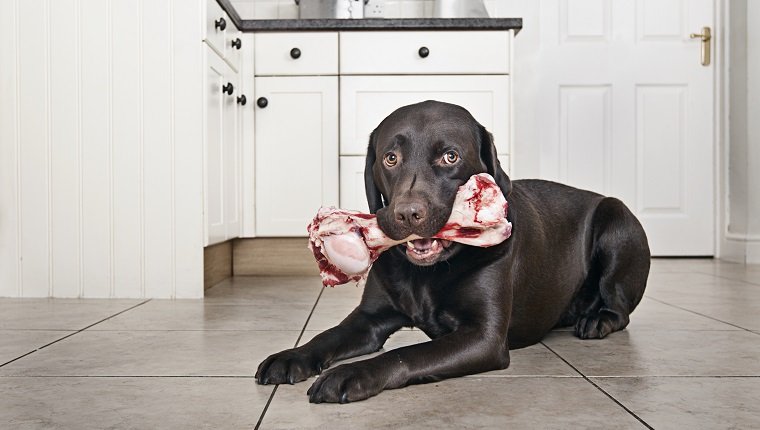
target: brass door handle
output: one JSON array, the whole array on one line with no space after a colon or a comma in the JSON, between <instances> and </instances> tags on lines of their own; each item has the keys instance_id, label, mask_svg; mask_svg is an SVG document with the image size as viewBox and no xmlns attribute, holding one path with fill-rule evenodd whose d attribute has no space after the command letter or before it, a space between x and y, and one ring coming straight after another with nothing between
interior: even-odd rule
<instances>
[{"instance_id":1,"label":"brass door handle","mask_svg":"<svg viewBox=\"0 0 760 430\"><path fill-rule=\"evenodd\" d=\"M689 34L691 39L701 39L701 64L704 66L709 66L711 61L711 54L710 43L712 38L711 29L708 25L702 28L702 34L693 33Z\"/></svg>"}]
</instances>

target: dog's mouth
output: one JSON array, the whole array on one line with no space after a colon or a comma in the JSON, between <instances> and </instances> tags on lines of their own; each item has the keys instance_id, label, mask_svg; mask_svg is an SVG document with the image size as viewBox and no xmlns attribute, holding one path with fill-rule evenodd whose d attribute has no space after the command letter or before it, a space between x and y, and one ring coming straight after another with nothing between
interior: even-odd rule
<instances>
[{"instance_id":1,"label":"dog's mouth","mask_svg":"<svg viewBox=\"0 0 760 430\"><path fill-rule=\"evenodd\" d=\"M442 259L441 258L452 244L452 242L448 240L424 238L426 239L417 239L406 242L406 254L409 260L415 264L424 266L433 264Z\"/></svg>"}]
</instances>

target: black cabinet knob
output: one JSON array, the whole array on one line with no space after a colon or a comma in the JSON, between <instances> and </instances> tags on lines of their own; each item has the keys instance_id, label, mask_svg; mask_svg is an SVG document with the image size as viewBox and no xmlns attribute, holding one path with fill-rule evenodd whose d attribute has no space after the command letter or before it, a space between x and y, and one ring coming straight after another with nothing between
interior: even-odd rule
<instances>
[{"instance_id":1,"label":"black cabinet knob","mask_svg":"<svg viewBox=\"0 0 760 430\"><path fill-rule=\"evenodd\" d=\"M234 90L233 84L228 82L227 84L222 87L222 91L223 93L227 93L228 95L232 95Z\"/></svg>"},{"instance_id":2,"label":"black cabinet knob","mask_svg":"<svg viewBox=\"0 0 760 430\"><path fill-rule=\"evenodd\" d=\"M227 25L226 20L222 17L220 17L218 21L217 19L215 22L215 28L219 29L219 30L223 31L225 30Z\"/></svg>"},{"instance_id":3,"label":"black cabinet knob","mask_svg":"<svg viewBox=\"0 0 760 430\"><path fill-rule=\"evenodd\" d=\"M237 103L241 105L241 106L245 106L247 102L247 99L245 95L244 94L238 97L237 98Z\"/></svg>"},{"instance_id":4,"label":"black cabinet knob","mask_svg":"<svg viewBox=\"0 0 760 430\"><path fill-rule=\"evenodd\" d=\"M261 108L265 108L268 106L268 102L267 98L263 97L261 97L257 99L257 106Z\"/></svg>"},{"instance_id":5,"label":"black cabinet knob","mask_svg":"<svg viewBox=\"0 0 760 430\"><path fill-rule=\"evenodd\" d=\"M424 47L419 48L418 53L420 57L425 58L429 56L430 52L428 48L423 46Z\"/></svg>"},{"instance_id":6,"label":"black cabinet knob","mask_svg":"<svg viewBox=\"0 0 760 430\"><path fill-rule=\"evenodd\" d=\"M290 54L291 58L296 59L298 59L301 55L301 50L298 48L296 47L291 49Z\"/></svg>"},{"instance_id":7,"label":"black cabinet knob","mask_svg":"<svg viewBox=\"0 0 760 430\"><path fill-rule=\"evenodd\" d=\"M233 47L239 50L240 48L241 50L242 43L240 38L237 38L231 41L232 48Z\"/></svg>"}]
</instances>

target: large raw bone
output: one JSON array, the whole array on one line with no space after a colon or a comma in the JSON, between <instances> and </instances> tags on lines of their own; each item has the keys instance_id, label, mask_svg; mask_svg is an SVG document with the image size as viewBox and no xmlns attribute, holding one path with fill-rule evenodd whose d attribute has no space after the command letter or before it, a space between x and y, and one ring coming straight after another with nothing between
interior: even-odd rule
<instances>
[{"instance_id":1,"label":"large raw bone","mask_svg":"<svg viewBox=\"0 0 760 430\"><path fill-rule=\"evenodd\" d=\"M392 247L422 237L413 235L401 240L391 239L380 229L375 215L329 207L322 207L307 228L310 240L309 245L318 263L322 280L324 285L334 286L352 281L364 282L372 265L382 252ZM494 179L488 173L481 173L473 176L458 189L450 217L445 225L433 238L448 240L472 246L487 247L499 244L511 236L512 225L507 219L508 203Z\"/></svg>"}]
</instances>

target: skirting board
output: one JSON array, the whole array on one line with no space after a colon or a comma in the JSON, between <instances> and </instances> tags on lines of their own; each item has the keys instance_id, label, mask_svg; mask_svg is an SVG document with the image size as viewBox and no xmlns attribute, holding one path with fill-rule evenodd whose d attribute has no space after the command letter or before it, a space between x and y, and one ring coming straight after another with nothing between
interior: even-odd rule
<instances>
[{"instance_id":1,"label":"skirting board","mask_svg":"<svg viewBox=\"0 0 760 430\"><path fill-rule=\"evenodd\" d=\"M264 276L294 276L319 275L318 269L313 255L307 247L308 239L304 237L300 238L247 238L234 240L232 250L233 272L235 276L257 275Z\"/></svg>"},{"instance_id":2,"label":"skirting board","mask_svg":"<svg viewBox=\"0 0 760 430\"><path fill-rule=\"evenodd\" d=\"M232 248L232 240L218 244L209 246L204 249L204 290L209 288L232 276L233 271Z\"/></svg>"}]
</instances>

